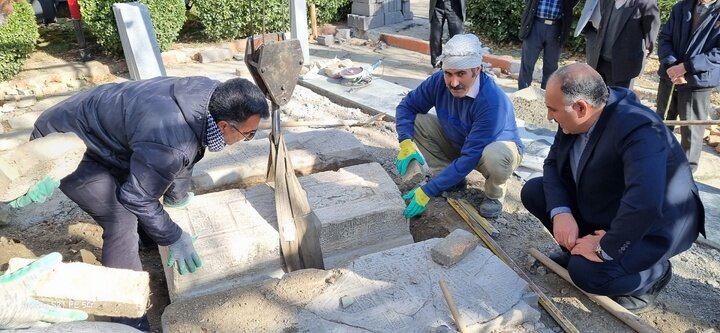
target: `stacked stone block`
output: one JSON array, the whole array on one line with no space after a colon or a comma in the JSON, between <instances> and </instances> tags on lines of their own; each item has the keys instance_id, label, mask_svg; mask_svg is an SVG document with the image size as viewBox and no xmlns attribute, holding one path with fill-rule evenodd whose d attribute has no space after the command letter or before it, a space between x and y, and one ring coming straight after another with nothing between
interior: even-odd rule
<instances>
[{"instance_id":1,"label":"stacked stone block","mask_svg":"<svg viewBox=\"0 0 720 333\"><path fill-rule=\"evenodd\" d=\"M351 14L349 14L347 19L349 27L364 31L386 25L399 23L405 20L409 20L413 18L412 12L410 10L410 4L409 0L353 0Z\"/></svg>"}]
</instances>

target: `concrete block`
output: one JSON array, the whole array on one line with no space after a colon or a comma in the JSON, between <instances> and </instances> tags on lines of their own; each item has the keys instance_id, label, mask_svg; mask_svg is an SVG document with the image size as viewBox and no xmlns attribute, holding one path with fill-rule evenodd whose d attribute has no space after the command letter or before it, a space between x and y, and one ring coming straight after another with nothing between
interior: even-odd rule
<instances>
[{"instance_id":1,"label":"concrete block","mask_svg":"<svg viewBox=\"0 0 720 333\"><path fill-rule=\"evenodd\" d=\"M363 144L349 132L337 129L312 130L304 128L283 129L284 136L296 173L304 174L338 168L354 164L370 162L370 158L367 153ZM269 142L261 139L264 133L260 133L255 140L229 146L217 153L208 152L202 160L194 167L193 176L193 187L198 192L206 192L229 186L237 186L246 187L264 182L269 152Z\"/></svg>"},{"instance_id":2,"label":"concrete block","mask_svg":"<svg viewBox=\"0 0 720 333\"><path fill-rule=\"evenodd\" d=\"M385 23L383 24L387 25L399 23L405 20L405 18L402 12L398 10L399 11L387 12L385 14L385 19L384 17Z\"/></svg>"},{"instance_id":3,"label":"concrete block","mask_svg":"<svg viewBox=\"0 0 720 333\"><path fill-rule=\"evenodd\" d=\"M113 10L130 76L134 80L138 80L147 79L159 76L166 76L164 65L162 61L160 49L156 38L156 34L152 24L148 8L145 4L136 3L119 3L113 4Z\"/></svg>"},{"instance_id":4,"label":"concrete block","mask_svg":"<svg viewBox=\"0 0 720 333\"><path fill-rule=\"evenodd\" d=\"M69 309L78 309L94 315L127 317L134 318L140 317L145 313L149 297L149 273L143 272L110 268L82 263L60 263L47 278L33 289L34 298L40 301L51 305ZM28 265L33 259L14 258L9 261L9 273Z\"/></svg>"},{"instance_id":5,"label":"concrete block","mask_svg":"<svg viewBox=\"0 0 720 333\"><path fill-rule=\"evenodd\" d=\"M249 331L352 332L428 332L427 328L444 325L455 327L437 283L439 279L446 280L469 332L509 332L524 331L520 325L539 325L540 313L524 301L528 284L488 250L478 246L461 262L449 269L433 264L429 250L442 240L433 239L395 248L357 258L344 267L332 271L302 270L288 274L279 280L273 280L186 301L174 302L165 309L162 320L163 332L194 332L204 330L216 332L229 332L241 327ZM353 303L344 308L339 301L344 298L353 298ZM226 309L232 309L233 315L228 317Z\"/></svg>"},{"instance_id":6,"label":"concrete block","mask_svg":"<svg viewBox=\"0 0 720 333\"><path fill-rule=\"evenodd\" d=\"M334 44L334 39L333 35L319 35L317 39L318 44L326 46L330 46L330 45Z\"/></svg>"},{"instance_id":7,"label":"concrete block","mask_svg":"<svg viewBox=\"0 0 720 333\"><path fill-rule=\"evenodd\" d=\"M273 190L265 184L245 190L231 190L196 196L189 207L182 209L168 209L171 218L186 231L199 238L194 246L203 261L201 272L180 276L174 269L165 268L171 301L225 290L283 274L283 263L280 251ZM326 269L360 256L398 246L412 243L409 227L403 216L404 203L395 184L379 164L371 163L301 177L300 182L307 193L310 205L322 224L320 240ZM166 248L161 247L160 252L164 263L167 257Z\"/></svg>"},{"instance_id":8,"label":"concrete block","mask_svg":"<svg viewBox=\"0 0 720 333\"><path fill-rule=\"evenodd\" d=\"M385 1L383 0L353 0L353 3L373 4L378 3L382 4Z\"/></svg>"},{"instance_id":9,"label":"concrete block","mask_svg":"<svg viewBox=\"0 0 720 333\"><path fill-rule=\"evenodd\" d=\"M411 11L403 11L403 15L405 20L413 20L414 16L413 12Z\"/></svg>"},{"instance_id":10,"label":"concrete block","mask_svg":"<svg viewBox=\"0 0 720 333\"><path fill-rule=\"evenodd\" d=\"M337 30L334 37L339 40L349 40L351 37L351 29L337 29Z\"/></svg>"},{"instance_id":11,"label":"concrete block","mask_svg":"<svg viewBox=\"0 0 720 333\"><path fill-rule=\"evenodd\" d=\"M434 261L439 264L446 267L450 267L462 260L470 251L474 250L478 243L478 237L470 232L460 229L456 229L433 247L431 251L431 256Z\"/></svg>"},{"instance_id":12,"label":"concrete block","mask_svg":"<svg viewBox=\"0 0 720 333\"><path fill-rule=\"evenodd\" d=\"M393 13L391 12L401 11L402 9L401 1L399 0L386 0L383 4L383 9L384 13Z\"/></svg>"},{"instance_id":13,"label":"concrete block","mask_svg":"<svg viewBox=\"0 0 720 333\"><path fill-rule=\"evenodd\" d=\"M207 63L223 61L227 60L232 59L233 53L231 49L227 48L215 48L202 50L197 54L197 60L201 63Z\"/></svg>"},{"instance_id":14,"label":"concrete block","mask_svg":"<svg viewBox=\"0 0 720 333\"><path fill-rule=\"evenodd\" d=\"M353 2L351 10L352 14L364 16L374 16L383 13L383 9L384 3L363 3Z\"/></svg>"},{"instance_id":15,"label":"concrete block","mask_svg":"<svg viewBox=\"0 0 720 333\"><path fill-rule=\"evenodd\" d=\"M164 65L169 66L180 64L187 63L193 60L185 54L187 53L177 50L170 50L168 51L162 52L161 56L163 61Z\"/></svg>"},{"instance_id":16,"label":"concrete block","mask_svg":"<svg viewBox=\"0 0 720 333\"><path fill-rule=\"evenodd\" d=\"M357 23L354 27L360 30L367 30L379 27L385 25L384 14L379 14L374 16L357 16Z\"/></svg>"}]
</instances>

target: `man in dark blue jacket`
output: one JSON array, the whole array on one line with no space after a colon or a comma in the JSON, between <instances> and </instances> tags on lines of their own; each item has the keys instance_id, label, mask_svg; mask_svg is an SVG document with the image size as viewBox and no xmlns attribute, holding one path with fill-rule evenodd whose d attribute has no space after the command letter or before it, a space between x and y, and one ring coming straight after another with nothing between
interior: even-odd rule
<instances>
[{"instance_id":1,"label":"man in dark blue jacket","mask_svg":"<svg viewBox=\"0 0 720 333\"><path fill-rule=\"evenodd\" d=\"M252 139L261 119L269 116L268 105L261 90L246 79L234 79L223 83L203 77L163 78L103 85L78 94L45 111L36 121L31 139L42 137L55 132L72 132L79 136L88 148L77 170L62 180L59 188L103 228L102 264L107 267L142 270L139 254L139 231L143 232L159 245L168 246L169 266L177 266L179 273L194 272L201 262L193 247L191 235L174 223L163 207L183 207L191 198L191 178L193 166L203 157L206 147L212 152L221 150L225 145ZM133 322L133 326L144 330L143 323Z\"/></svg>"},{"instance_id":2,"label":"man in dark blue jacket","mask_svg":"<svg viewBox=\"0 0 720 333\"><path fill-rule=\"evenodd\" d=\"M480 213L487 217L496 217L501 214L506 182L520 163L523 150L516 125L513 106L508 98L491 77L482 71L482 54L487 52L474 34L455 35L448 41L439 59L442 63L443 71L434 74L423 82L403 99L396 109L396 126L400 143L397 165L400 174L404 175L410 161L415 160L424 165L425 160L416 150L414 142L427 159L428 166L436 170L441 170L432 180L405 195L405 200L411 200L404 214L408 219L423 212L430 199L459 184L464 184L466 175L476 168L485 178L485 198L480 207ZM437 116L427 114L434 106Z\"/></svg>"},{"instance_id":3,"label":"man in dark blue jacket","mask_svg":"<svg viewBox=\"0 0 720 333\"><path fill-rule=\"evenodd\" d=\"M573 64L559 69L550 79L545 99L549 118L559 123L559 129L544 165L543 177L531 179L522 189L521 198L524 206L549 229L561 247L573 255L556 256L555 260L566 266L574 283L586 292L613 297L619 304L632 311L641 312L651 309L657 295L668 283L672 275L669 258L689 248L700 233L704 233L704 210L686 158L676 139L654 112L641 104L632 91L622 88L607 88L601 76L586 64Z\"/></svg>"},{"instance_id":4,"label":"man in dark blue jacket","mask_svg":"<svg viewBox=\"0 0 720 333\"><path fill-rule=\"evenodd\" d=\"M716 0L684 0L674 5L669 17L660 34L658 55L660 60L659 74L660 78L656 105L658 114L665 119L675 120L679 115L681 120L705 120L711 107L710 96L714 87L720 85L720 3ZM681 144L686 154L693 172L697 169L703 144L704 126L681 126Z\"/></svg>"}]
</instances>

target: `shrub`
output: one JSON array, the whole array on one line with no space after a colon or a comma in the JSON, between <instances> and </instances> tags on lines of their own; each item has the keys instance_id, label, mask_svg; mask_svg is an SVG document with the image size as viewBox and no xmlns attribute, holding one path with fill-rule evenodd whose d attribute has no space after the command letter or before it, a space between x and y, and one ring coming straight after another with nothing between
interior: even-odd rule
<instances>
[{"instance_id":1,"label":"shrub","mask_svg":"<svg viewBox=\"0 0 720 333\"><path fill-rule=\"evenodd\" d=\"M30 4L27 1L21 0L13 3L13 11L7 19L6 23L0 27L0 81L8 80L20 71L23 63L30 53L34 51L39 34L34 12Z\"/></svg>"},{"instance_id":2,"label":"shrub","mask_svg":"<svg viewBox=\"0 0 720 333\"><path fill-rule=\"evenodd\" d=\"M524 8L524 1L518 0L476 0L478 1L468 1L466 11L467 21L472 25L471 30L476 34L497 43L517 42L521 18Z\"/></svg>"},{"instance_id":3,"label":"shrub","mask_svg":"<svg viewBox=\"0 0 720 333\"><path fill-rule=\"evenodd\" d=\"M352 0L315 0L317 20L318 24L331 23L346 20L347 16L351 11ZM308 0L308 7L309 5L311 0Z\"/></svg>"},{"instance_id":4,"label":"shrub","mask_svg":"<svg viewBox=\"0 0 720 333\"><path fill-rule=\"evenodd\" d=\"M99 45L105 50L111 53L121 53L122 47L112 7L112 3L125 2L131 2L126 0L79 0L84 22L89 32L96 38ZM167 50L177 38L178 33L182 27L185 20L185 5L183 0L140 0L139 2L147 5L160 49Z\"/></svg>"}]
</instances>

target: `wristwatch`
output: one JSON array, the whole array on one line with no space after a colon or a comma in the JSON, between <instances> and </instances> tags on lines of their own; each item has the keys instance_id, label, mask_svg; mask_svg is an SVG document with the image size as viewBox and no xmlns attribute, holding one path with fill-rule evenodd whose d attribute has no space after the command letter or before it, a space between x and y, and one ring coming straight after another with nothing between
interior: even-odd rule
<instances>
[{"instance_id":1,"label":"wristwatch","mask_svg":"<svg viewBox=\"0 0 720 333\"><path fill-rule=\"evenodd\" d=\"M603 255L603 252L601 247L599 243L598 243L593 250L593 251L602 262L604 262L606 261Z\"/></svg>"}]
</instances>

